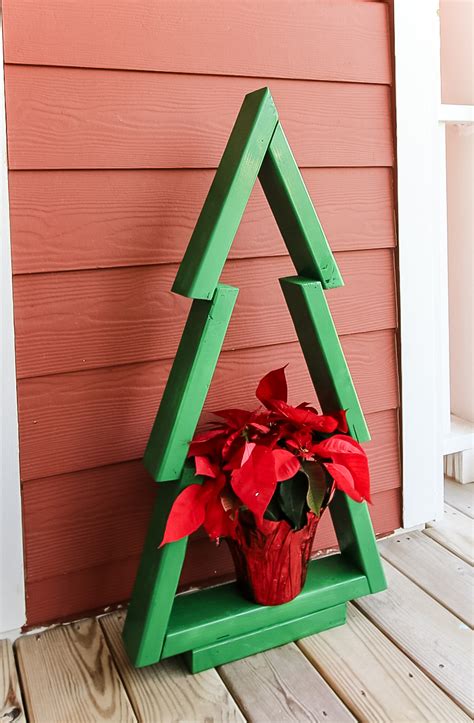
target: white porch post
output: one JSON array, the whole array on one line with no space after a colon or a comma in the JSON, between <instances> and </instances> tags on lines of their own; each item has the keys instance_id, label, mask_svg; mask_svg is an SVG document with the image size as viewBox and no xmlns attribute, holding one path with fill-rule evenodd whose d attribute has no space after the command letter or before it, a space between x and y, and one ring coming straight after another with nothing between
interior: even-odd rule
<instances>
[{"instance_id":1,"label":"white porch post","mask_svg":"<svg viewBox=\"0 0 474 723\"><path fill-rule=\"evenodd\" d=\"M438 116L440 101L440 40L438 6L437 0L414 2L410 0L394 0L396 119L398 182L398 214L400 293L400 337L403 487L403 525L410 527L441 516L443 499L442 420L448 389L448 342L445 199L445 190L440 188L440 146Z\"/></svg>"}]
</instances>

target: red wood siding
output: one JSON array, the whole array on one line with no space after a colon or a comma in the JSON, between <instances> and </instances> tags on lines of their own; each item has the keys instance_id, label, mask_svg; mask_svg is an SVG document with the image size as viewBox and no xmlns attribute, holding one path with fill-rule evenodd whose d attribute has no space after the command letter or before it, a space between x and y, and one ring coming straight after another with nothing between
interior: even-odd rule
<instances>
[{"instance_id":1,"label":"red wood siding","mask_svg":"<svg viewBox=\"0 0 474 723\"><path fill-rule=\"evenodd\" d=\"M298 11L291 7L293 0L275 0L269 13L268 4L247 0L227 0L224 13L221 0L206 0L197 6L196 0L161 0L158 13L156 0L94 0L94 13L87 14L84 3L60 0L9 0L3 4L9 34L5 38L5 60L9 63L128 69L222 75L260 76L374 83L390 83L390 59L387 41L388 19L385 7L375 2L363 2L298 0ZM282 49L282 32L286 41Z\"/></svg>"},{"instance_id":2,"label":"red wood siding","mask_svg":"<svg viewBox=\"0 0 474 723\"><path fill-rule=\"evenodd\" d=\"M11 229L15 239L12 250L14 274L91 268L176 263L181 260L214 174L214 170L141 170L42 171L40 177L36 171L10 172ZM333 249L337 251L395 247L391 168L365 168L303 168L303 175ZM256 184L230 252L230 258L249 258L285 255L286 249L261 188Z\"/></svg>"},{"instance_id":3,"label":"red wood siding","mask_svg":"<svg viewBox=\"0 0 474 723\"><path fill-rule=\"evenodd\" d=\"M140 461L190 302L172 295L169 290L244 93L268 83L272 90L287 134L345 278L346 287L328 292L329 302L373 437L367 447L372 469L374 501L371 511L378 534L400 526L399 404L396 347L397 318L392 177L394 153L391 119L391 58L386 4L367 0L276 0L269 16L265 4L244 0L161 0L97 0L89 5L77 0L3 0L12 247L27 589L28 625L76 615L128 599L156 487L146 476ZM276 278L293 272L277 228L260 189L254 189L223 277L241 290L203 416L218 405L254 405L253 389L260 375L289 361L290 394L295 402L315 397ZM231 568L226 548L216 549L198 533L191 544L181 583L184 588L228 578ZM334 534L327 519L318 534L319 547L335 545Z\"/></svg>"},{"instance_id":4,"label":"red wood siding","mask_svg":"<svg viewBox=\"0 0 474 723\"><path fill-rule=\"evenodd\" d=\"M8 142L9 162L11 169L166 168L213 168L218 164L244 95L257 87L269 85L278 108L281 121L298 162L302 167L343 166L388 166L393 161L389 86L275 79L185 75L105 70L12 65L5 68L5 84L9 123Z\"/></svg>"}]
</instances>

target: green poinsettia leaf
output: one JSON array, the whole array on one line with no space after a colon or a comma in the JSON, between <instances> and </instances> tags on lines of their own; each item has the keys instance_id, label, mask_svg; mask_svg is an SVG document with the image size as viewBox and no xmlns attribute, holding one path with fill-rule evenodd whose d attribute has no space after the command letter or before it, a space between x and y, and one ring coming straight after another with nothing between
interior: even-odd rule
<instances>
[{"instance_id":1,"label":"green poinsettia leaf","mask_svg":"<svg viewBox=\"0 0 474 723\"><path fill-rule=\"evenodd\" d=\"M299 471L294 477L280 483L278 490L280 505L285 515L292 525L294 529L301 529L306 523L307 503L308 483L306 475Z\"/></svg>"},{"instance_id":2,"label":"green poinsettia leaf","mask_svg":"<svg viewBox=\"0 0 474 723\"><path fill-rule=\"evenodd\" d=\"M276 522L284 519L284 515L281 509L279 500L278 489L277 489L274 494L267 507L264 514L264 518Z\"/></svg>"},{"instance_id":3,"label":"green poinsettia leaf","mask_svg":"<svg viewBox=\"0 0 474 723\"><path fill-rule=\"evenodd\" d=\"M326 497L328 490L326 474L324 468L317 462L303 461L302 467L307 479L307 492L306 501L309 508L312 511L319 517L323 503Z\"/></svg>"}]
</instances>

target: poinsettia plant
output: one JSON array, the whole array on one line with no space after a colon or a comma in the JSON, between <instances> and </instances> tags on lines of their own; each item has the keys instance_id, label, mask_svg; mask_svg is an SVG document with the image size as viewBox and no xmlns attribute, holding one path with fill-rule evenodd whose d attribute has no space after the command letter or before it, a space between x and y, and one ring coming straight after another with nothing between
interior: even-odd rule
<instances>
[{"instance_id":1,"label":"poinsettia plant","mask_svg":"<svg viewBox=\"0 0 474 723\"><path fill-rule=\"evenodd\" d=\"M213 428L196 435L190 445L188 456L193 459L196 474L204 478L202 484L191 484L179 494L170 512L162 544L174 541L190 534L203 525L211 539L235 538L240 513L251 516L257 529L268 527L267 521L286 521L292 530L300 530L306 525L309 513L319 517L337 488L358 502L371 499L368 463L365 451L348 433L345 413L342 409L330 414L321 414L306 402L294 407L287 403L287 384L284 366L269 373L257 385L256 396L263 406L253 411L232 408L214 412L220 421Z\"/></svg>"}]
</instances>

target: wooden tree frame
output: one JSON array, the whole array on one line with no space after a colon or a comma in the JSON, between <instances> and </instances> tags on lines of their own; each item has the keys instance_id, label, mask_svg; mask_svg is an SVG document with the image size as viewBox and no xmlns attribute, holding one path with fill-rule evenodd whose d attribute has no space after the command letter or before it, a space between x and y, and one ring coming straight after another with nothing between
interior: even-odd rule
<instances>
[{"instance_id":1,"label":"wooden tree frame","mask_svg":"<svg viewBox=\"0 0 474 723\"><path fill-rule=\"evenodd\" d=\"M246 95L176 278L172 291L194 299L143 459L154 480L161 483L123 632L127 652L137 668L183 652L193 673L246 656L343 623L348 600L385 589L386 584L367 507L338 492L329 506L341 553L310 562L306 583L300 595L290 603L270 608L243 599L234 582L176 597L176 592L187 546L187 539L159 547L174 498L188 485L200 481L185 459L206 398L239 289L219 283L220 275L254 184L259 179L299 276L279 280L323 411L345 408L351 435L360 442L371 439L323 291L344 283L284 133L268 87Z\"/></svg>"}]
</instances>

